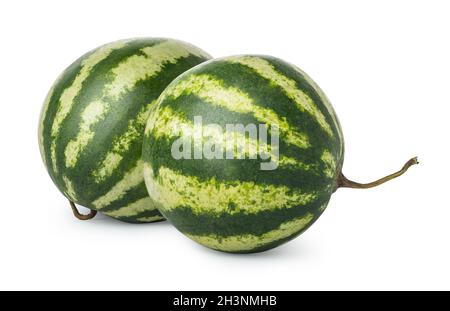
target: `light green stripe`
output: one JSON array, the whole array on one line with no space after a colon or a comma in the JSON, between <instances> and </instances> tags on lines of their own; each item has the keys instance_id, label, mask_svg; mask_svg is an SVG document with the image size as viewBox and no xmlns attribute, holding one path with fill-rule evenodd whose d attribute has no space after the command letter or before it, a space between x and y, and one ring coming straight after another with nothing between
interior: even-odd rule
<instances>
[{"instance_id":1,"label":"light green stripe","mask_svg":"<svg viewBox=\"0 0 450 311\"><path fill-rule=\"evenodd\" d=\"M262 247L270 243L278 241L289 237L305 228L314 218L313 214L309 213L304 216L281 224L277 229L270 231L259 236L249 234L245 235L239 235L223 237L216 235L206 235L202 236L186 234L189 238L201 244L214 249L231 252L248 251Z\"/></svg>"},{"instance_id":2,"label":"light green stripe","mask_svg":"<svg viewBox=\"0 0 450 311\"><path fill-rule=\"evenodd\" d=\"M257 184L253 182L240 182L234 181L226 183L217 181L214 177L204 181L200 181L194 176L185 176L165 167L160 167L157 176L154 175L153 169L149 163L144 163L144 173L146 185L150 196L154 201L161 204L165 210L173 210L184 207L189 207L194 214L212 213L214 214L227 213L232 214L242 212L249 214L254 214L264 211L270 211L295 207L307 204L311 202L317 198L317 193L313 192L308 193L297 190L291 189L285 186L265 185Z\"/></svg>"},{"instance_id":3,"label":"light green stripe","mask_svg":"<svg viewBox=\"0 0 450 311\"><path fill-rule=\"evenodd\" d=\"M164 97L173 97L175 99L184 94L193 94L209 104L223 107L233 112L240 113L249 113L262 123L269 125L277 124L283 136L284 142L303 148L308 148L310 145L307 134L297 132L285 119L278 116L273 110L258 106L250 96L238 88L232 87L225 87L223 82L213 77L206 74L200 75L192 75L169 88L164 93Z\"/></svg>"},{"instance_id":4,"label":"light green stripe","mask_svg":"<svg viewBox=\"0 0 450 311\"><path fill-rule=\"evenodd\" d=\"M292 157L280 156L280 158L278 161L278 165L280 168L284 168L288 169L290 168L298 170L298 169L306 171L313 170L317 169L319 167L315 164L310 164L304 163Z\"/></svg>"},{"instance_id":5,"label":"light green stripe","mask_svg":"<svg viewBox=\"0 0 450 311\"><path fill-rule=\"evenodd\" d=\"M246 155L249 156L254 156L258 154L258 150L260 143L258 140L254 140L236 132L228 133L220 131L216 128L204 126L203 127L201 132L195 130L193 122L181 116L168 106L167 106L159 110L156 123L155 120L151 120L147 128L153 129L152 134L153 137L158 138L166 137L167 138L181 137L188 139L202 140L202 137L209 140L216 139L215 143L226 147L224 142L227 140L232 141L236 138L236 144L241 143L247 145L247 150L234 148L234 154L235 158ZM262 144L261 148L266 148L268 147Z\"/></svg>"},{"instance_id":6,"label":"light green stripe","mask_svg":"<svg viewBox=\"0 0 450 311\"><path fill-rule=\"evenodd\" d=\"M77 201L77 197L72 183L68 177L64 175L63 178L63 179L65 186L66 192L65 190L65 195L72 201Z\"/></svg>"},{"instance_id":7,"label":"light green stripe","mask_svg":"<svg viewBox=\"0 0 450 311\"><path fill-rule=\"evenodd\" d=\"M336 162L333 156L330 151L326 150L325 149L321 156L321 160L325 163L326 167L325 171L325 175L330 178L334 177L336 174Z\"/></svg>"},{"instance_id":8,"label":"light green stripe","mask_svg":"<svg viewBox=\"0 0 450 311\"><path fill-rule=\"evenodd\" d=\"M108 211L102 212L105 214L112 217L127 217L134 216L142 212L148 211L157 209L154 206L153 201L149 198L151 197L145 197L129 204L129 205L120 208L113 211Z\"/></svg>"},{"instance_id":9,"label":"light green stripe","mask_svg":"<svg viewBox=\"0 0 450 311\"><path fill-rule=\"evenodd\" d=\"M343 156L343 150L344 142L342 130L338 121L337 118L336 114L327 96L314 80L310 77L303 71L299 68L293 65L293 68L300 73L311 86L312 86L319 96L324 104L327 110L333 121L335 127L338 133L339 139L341 144L340 145L340 156Z\"/></svg>"},{"instance_id":10,"label":"light green stripe","mask_svg":"<svg viewBox=\"0 0 450 311\"><path fill-rule=\"evenodd\" d=\"M40 116L38 133L39 133L38 139L40 152L45 165L46 165L46 157L44 143L44 123L50 103L50 101L53 95L56 86L60 81L63 76L63 74L61 74L56 80L49 91L45 99L41 112Z\"/></svg>"},{"instance_id":11,"label":"light green stripe","mask_svg":"<svg viewBox=\"0 0 450 311\"><path fill-rule=\"evenodd\" d=\"M65 149L65 163L66 167L75 167L78 159L81 153L88 144L93 138L95 134L93 130L92 131L92 126L103 119L109 107L109 103L102 101L93 101L85 108L81 115L81 120L80 129L75 139L71 140L67 145Z\"/></svg>"},{"instance_id":12,"label":"light green stripe","mask_svg":"<svg viewBox=\"0 0 450 311\"><path fill-rule=\"evenodd\" d=\"M137 82L151 78L163 70L164 66L169 63L174 64L181 58L185 58L191 55L204 56L206 54L199 49L187 44L182 44L178 41L170 40L149 47L145 47L140 50L144 55L133 55L122 62L115 68L111 71L115 74L115 79L111 84L107 86L106 91L107 95L115 99L119 98L122 94L131 90Z\"/></svg>"},{"instance_id":13,"label":"light green stripe","mask_svg":"<svg viewBox=\"0 0 450 311\"><path fill-rule=\"evenodd\" d=\"M140 159L134 168L129 171L125 173L123 179L117 183L104 195L94 200L93 205L96 209L101 209L106 207L113 202L122 198L127 192L140 184L143 180L143 173L142 171L143 167L143 163Z\"/></svg>"},{"instance_id":14,"label":"light green stripe","mask_svg":"<svg viewBox=\"0 0 450 311\"><path fill-rule=\"evenodd\" d=\"M106 58L115 50L125 47L126 41L118 41L101 47L81 62L82 68L71 85L63 91L59 101L59 105L51 128L52 145L51 143L51 157L54 171L57 172L56 157L56 145L55 140L58 135L62 123L69 114L73 106L75 97L77 96L82 88L84 82L89 75L93 67Z\"/></svg>"},{"instance_id":15,"label":"light green stripe","mask_svg":"<svg viewBox=\"0 0 450 311\"><path fill-rule=\"evenodd\" d=\"M323 212L326 208L328 204L329 203L324 203L326 204L322 204L318 209L318 211Z\"/></svg>"},{"instance_id":16,"label":"light green stripe","mask_svg":"<svg viewBox=\"0 0 450 311\"><path fill-rule=\"evenodd\" d=\"M51 157L53 171L56 173L58 171L56 159L56 142L57 141L53 140L50 147Z\"/></svg>"},{"instance_id":17,"label":"light green stripe","mask_svg":"<svg viewBox=\"0 0 450 311\"><path fill-rule=\"evenodd\" d=\"M216 128L207 126L203 126L202 132L196 131L194 127L194 123L180 115L168 106L163 107L158 107L156 112L149 118L146 129L146 135L151 135L155 138L174 138L182 136L183 138L198 141L203 137L205 141L212 142L217 146L222 146L225 154L229 153L229 149L232 148L235 159L249 158L250 159L256 159L260 153L261 150L266 151L270 154L272 162L277 163L279 168L298 169L309 170L314 169L314 165L306 164L294 158L281 155L273 150L274 147L260 141L252 139L248 136L242 135L242 133L235 131L231 132L225 131L220 131ZM239 145L243 148L234 148ZM227 142L235 142L232 144L227 144Z\"/></svg>"},{"instance_id":18,"label":"light green stripe","mask_svg":"<svg viewBox=\"0 0 450 311\"><path fill-rule=\"evenodd\" d=\"M145 125L151 108L154 104L156 99L149 104L143 107L135 119L129 120L127 129L124 133L113 140L111 150L106 155L104 159L99 166L99 167L94 170L92 174L94 178L95 182L99 183L104 181L107 177L111 176L114 171L120 164L123 159L123 154L129 150L131 144L142 136L140 129Z\"/></svg>"},{"instance_id":19,"label":"light green stripe","mask_svg":"<svg viewBox=\"0 0 450 311\"><path fill-rule=\"evenodd\" d=\"M142 222L153 222L157 221L164 220L164 217L160 216L152 216L148 217L141 217L136 219L137 221Z\"/></svg>"},{"instance_id":20,"label":"light green stripe","mask_svg":"<svg viewBox=\"0 0 450 311\"><path fill-rule=\"evenodd\" d=\"M260 75L275 85L279 86L287 96L295 102L298 108L309 113L331 137L333 134L332 130L321 111L317 107L311 98L297 87L296 81L289 78L277 71L271 63L264 59L258 57L246 56L237 56L226 58L226 61L233 63L239 63L252 69Z\"/></svg>"}]
</instances>

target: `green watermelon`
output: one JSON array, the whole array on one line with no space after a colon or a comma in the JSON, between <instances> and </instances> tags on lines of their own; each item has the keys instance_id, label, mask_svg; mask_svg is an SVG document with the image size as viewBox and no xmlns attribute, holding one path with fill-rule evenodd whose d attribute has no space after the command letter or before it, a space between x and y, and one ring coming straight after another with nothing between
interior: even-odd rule
<instances>
[{"instance_id":1,"label":"green watermelon","mask_svg":"<svg viewBox=\"0 0 450 311\"><path fill-rule=\"evenodd\" d=\"M367 188L397 176L391 175L372 184L360 184L348 181L341 173L344 157L344 142L341 127L335 112L326 96L313 80L297 67L279 59L267 56L242 55L208 61L189 70L173 81L160 96L154 109L149 116L144 137L143 154L145 182L150 195L163 215L173 223L177 229L191 239L210 248L226 252L244 253L268 250L294 238L306 230L323 212L337 187L354 187ZM398 175L402 173L417 160L412 159Z\"/></svg>"},{"instance_id":2,"label":"green watermelon","mask_svg":"<svg viewBox=\"0 0 450 311\"><path fill-rule=\"evenodd\" d=\"M139 38L119 41L107 44L89 52L77 60L64 71L53 85L44 103L39 123L39 145L42 158L51 178L60 191L69 199L76 215L81 219L91 218L98 211L115 218L129 222L151 222L163 219L148 195L143 178L143 163L141 159L142 141L146 121L149 113L161 93L172 80L185 71L209 59L209 55L195 46L176 40L160 38ZM92 210L90 215L82 215L77 212L74 202Z\"/></svg>"}]
</instances>

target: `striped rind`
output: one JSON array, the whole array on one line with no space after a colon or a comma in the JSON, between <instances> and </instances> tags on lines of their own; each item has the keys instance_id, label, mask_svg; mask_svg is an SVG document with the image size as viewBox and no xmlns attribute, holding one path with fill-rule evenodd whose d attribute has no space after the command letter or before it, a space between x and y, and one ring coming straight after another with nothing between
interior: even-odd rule
<instances>
[{"instance_id":1,"label":"striped rind","mask_svg":"<svg viewBox=\"0 0 450 311\"><path fill-rule=\"evenodd\" d=\"M75 167L79 158L81 154L90 142L95 137L95 132L93 129L93 125L103 120L107 111L109 107L109 103L102 101L93 101L84 109L81 115L81 122L79 126L80 129L76 137L69 142L66 147L64 152L65 158L65 165L67 168L71 168ZM56 141L54 145L56 147ZM56 160L54 163L56 164Z\"/></svg>"},{"instance_id":2,"label":"striped rind","mask_svg":"<svg viewBox=\"0 0 450 311\"><path fill-rule=\"evenodd\" d=\"M103 60L107 58L113 51L124 47L125 42L119 41L114 43L103 46L98 49L93 53L81 61L81 69L70 86L65 89L60 96L58 103L58 107L51 126L51 134L52 139L51 150L51 156L53 167L53 171L57 172L58 170L56 155L56 139L60 131L61 125L69 114L74 104L75 99L81 90L84 82L88 77L93 67ZM82 128L82 131L85 132L90 129ZM81 137L79 139L85 141Z\"/></svg>"},{"instance_id":3,"label":"striped rind","mask_svg":"<svg viewBox=\"0 0 450 311\"><path fill-rule=\"evenodd\" d=\"M45 118L50 105L50 102L53 96L53 94L55 90L55 85L57 85L60 81L62 77L62 73L56 80L48 92L43 104L40 115L38 127L38 141L41 157L45 165L46 165L46 160L44 144L44 120Z\"/></svg>"},{"instance_id":4,"label":"striped rind","mask_svg":"<svg viewBox=\"0 0 450 311\"><path fill-rule=\"evenodd\" d=\"M208 58L207 54L197 48L190 45L183 45L181 48L179 42L171 40L167 40L163 42L152 46L145 47L140 50L141 55L134 55L128 58L111 71L116 77L110 84L106 86L108 96L117 99L124 93L131 90L135 86L136 82L150 78L161 72L164 68L166 64L176 64L179 59L188 57L191 55L204 58Z\"/></svg>"},{"instance_id":5,"label":"striped rind","mask_svg":"<svg viewBox=\"0 0 450 311\"><path fill-rule=\"evenodd\" d=\"M281 224L278 228L260 235L245 234L243 235L236 235L223 237L219 235L205 235L201 236L188 234L186 236L199 243L210 248L226 252L245 252L264 249L269 244L276 243L277 241L284 240L292 236L297 234L310 224L314 218L313 213L307 213L306 215Z\"/></svg>"},{"instance_id":6,"label":"striped rind","mask_svg":"<svg viewBox=\"0 0 450 311\"><path fill-rule=\"evenodd\" d=\"M134 188L138 186L142 181L142 176L143 164L141 160L139 160L136 165L129 171L124 174L123 178L114 185L108 192L94 200L91 205L97 210L100 210L110 205L114 202L122 198L126 195L129 190Z\"/></svg>"},{"instance_id":7,"label":"striped rind","mask_svg":"<svg viewBox=\"0 0 450 311\"><path fill-rule=\"evenodd\" d=\"M310 144L306 133L300 133L291 128L289 124L284 118L280 118L273 110L261 107L254 104L252 99L249 95L234 87L224 87L223 82L208 75L191 75L186 79L181 81L173 87L170 87L164 94L165 97L170 96L174 100L184 94L193 94L213 106L221 106L231 111L238 113L249 113L254 115L255 119L264 124L277 124L284 135L287 142L301 148L308 148Z\"/></svg>"},{"instance_id":8,"label":"striped rind","mask_svg":"<svg viewBox=\"0 0 450 311\"><path fill-rule=\"evenodd\" d=\"M249 214L255 214L263 211L290 208L294 208L300 205L305 205L313 201L317 198L317 194L313 192L304 193L298 190L293 190L286 186L264 185L259 185L253 182L243 182L235 181L226 183L218 181L213 177L208 180L200 180L194 176L186 176L164 167L159 168L158 176L155 176L154 172L150 164L146 163L144 167L144 174L150 196L156 201L163 205L165 211L169 211L187 206L191 209L194 214L214 214L219 215L223 213L227 213L232 214L242 212Z\"/></svg>"},{"instance_id":9,"label":"striped rind","mask_svg":"<svg viewBox=\"0 0 450 311\"><path fill-rule=\"evenodd\" d=\"M157 116L157 121L153 118L149 120L146 129L147 132L152 131L152 136L159 139L163 138L167 140L175 139L182 133L184 138L197 139L198 132L195 129L194 123L183 116L179 114L168 106L166 106L158 110L153 116ZM215 127L205 126L202 132L203 136L208 137L208 141L217 145L219 144L223 145L224 152L233 154L235 158L256 158L258 154L259 150L269 150L269 146L265 143L257 139L253 139L238 132L234 132L230 134L222 132ZM301 167L306 170L315 169L313 165L303 163L301 160L282 155L280 156L272 152L272 156L275 157L279 167L294 168ZM233 147L233 145L225 143L228 141L234 141L238 144L246 145L246 148L238 149ZM301 148L305 148L304 144L301 146L295 145Z\"/></svg>"},{"instance_id":10,"label":"striped rind","mask_svg":"<svg viewBox=\"0 0 450 311\"><path fill-rule=\"evenodd\" d=\"M46 97L39 122L39 146L42 158L54 183L68 199L91 209L99 210L112 217L130 222L151 222L163 219L156 208L157 204L149 199L144 183L141 158L142 140L147 118L158 97L171 81L185 71L209 59L209 55L193 45L176 40L161 38L137 38L110 43L89 52L76 61L63 72L54 84Z\"/></svg>"},{"instance_id":11,"label":"striped rind","mask_svg":"<svg viewBox=\"0 0 450 311\"><path fill-rule=\"evenodd\" d=\"M252 57L243 56L239 57L230 57L227 61L234 62L247 66L261 76L269 80L272 84L277 86L302 110L307 112L313 116L316 121L324 130L328 135L333 135L333 133L330 125L326 120L324 115L310 97L297 87L295 80L289 78L285 75L275 69L273 65L268 60L258 57Z\"/></svg>"},{"instance_id":12,"label":"striped rind","mask_svg":"<svg viewBox=\"0 0 450 311\"><path fill-rule=\"evenodd\" d=\"M129 219L131 218L136 220L136 222L151 222L165 219L155 211L154 215L148 216L142 215L150 212L148 206L154 205L154 203L150 197L145 197L129 204L111 211L104 212L104 214L114 218L122 219Z\"/></svg>"},{"instance_id":13,"label":"striped rind","mask_svg":"<svg viewBox=\"0 0 450 311\"><path fill-rule=\"evenodd\" d=\"M333 109L327 98L310 77L293 65L272 57L256 55L243 55L211 60L185 72L172 82L161 95L149 115L145 131L143 153L145 182L151 197L159 205L159 209L179 230L190 238L210 248L228 252L257 252L275 247L293 238L308 228L323 212L334 189L337 175L342 165L344 145L341 127ZM187 141L197 145L199 139L203 145L212 142L219 145L229 137L239 137L239 132L222 132L226 124L278 124L280 134L279 155L270 154L278 160L278 168L270 171L261 171L260 164L265 161L257 156L259 148L266 147L265 143L248 136L235 140L239 148L232 149L236 158L175 158L170 154L175 143ZM203 126L200 135L194 121L197 116L202 116ZM243 160L238 151L246 149ZM222 152L230 151L226 145Z\"/></svg>"},{"instance_id":14,"label":"striped rind","mask_svg":"<svg viewBox=\"0 0 450 311\"><path fill-rule=\"evenodd\" d=\"M127 152L128 152L133 141L141 139L142 135L142 129L145 125L149 113L151 108L155 103L155 99L149 104L142 107L135 119L129 120L127 129L123 134L113 140L111 149L107 153L99 166L92 173L96 183L100 183L110 176L117 169Z\"/></svg>"},{"instance_id":15,"label":"striped rind","mask_svg":"<svg viewBox=\"0 0 450 311\"><path fill-rule=\"evenodd\" d=\"M334 109L325 93L323 91L314 80L310 77L302 70L296 66L292 65L293 68L308 82L321 99L323 104L327 110L328 114L333 120L333 124L339 137L340 142L342 142L340 145L339 156L342 157L344 156L344 139L342 130L341 126Z\"/></svg>"}]
</instances>

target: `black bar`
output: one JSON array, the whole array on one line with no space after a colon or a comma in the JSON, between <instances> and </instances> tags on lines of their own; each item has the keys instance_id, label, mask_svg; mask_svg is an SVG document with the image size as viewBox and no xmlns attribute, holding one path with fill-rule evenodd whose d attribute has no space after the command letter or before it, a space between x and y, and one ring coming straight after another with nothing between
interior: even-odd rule
<instances>
[{"instance_id":1,"label":"black bar","mask_svg":"<svg viewBox=\"0 0 450 311\"><path fill-rule=\"evenodd\" d=\"M103 306L110 303L117 308L125 308L130 311L133 306L150 310L168 310L172 311L195 310L220 310L224 311L233 310L268 310L299 310L312 307L321 309L330 307L339 308L365 310L368 306L384 310L397 306L403 308L409 305L430 310L433 305L445 306L450 297L449 292L333 292L291 292L263 291L259 292L253 291L248 292L240 291L226 292L214 291L208 292L194 291L172 292L163 291L158 292L61 292L0 292L0 301L5 305L9 300L16 308L30 303L34 306L49 306L56 301L64 301L63 306L80 307L92 306L96 304Z\"/></svg>"}]
</instances>

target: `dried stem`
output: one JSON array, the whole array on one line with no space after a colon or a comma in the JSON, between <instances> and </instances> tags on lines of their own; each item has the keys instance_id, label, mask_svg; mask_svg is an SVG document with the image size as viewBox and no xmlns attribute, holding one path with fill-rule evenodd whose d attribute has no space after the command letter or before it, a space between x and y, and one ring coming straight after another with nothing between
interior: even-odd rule
<instances>
[{"instance_id":1,"label":"dried stem","mask_svg":"<svg viewBox=\"0 0 450 311\"><path fill-rule=\"evenodd\" d=\"M416 156L405 163L401 170L372 182L368 183L360 183L349 180L341 173L338 177L337 184L337 188L342 188L340 187L346 188L365 189L375 187L404 174L411 166L419 163Z\"/></svg>"},{"instance_id":2,"label":"dried stem","mask_svg":"<svg viewBox=\"0 0 450 311\"><path fill-rule=\"evenodd\" d=\"M74 215L77 219L82 220L88 220L93 218L96 216L97 212L96 210L90 210L89 214L84 215L79 212L74 202L70 201L69 202L70 204Z\"/></svg>"}]
</instances>

